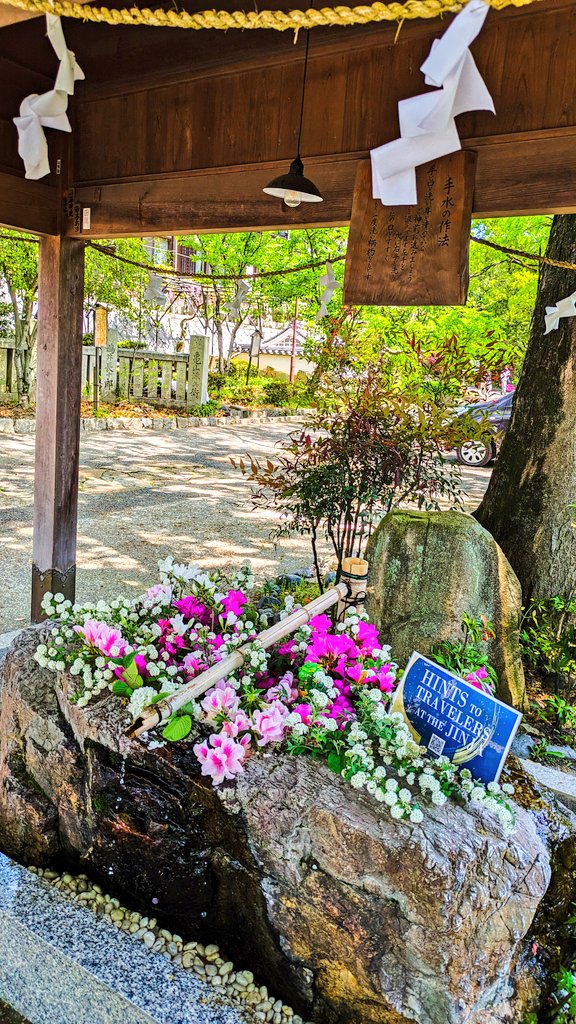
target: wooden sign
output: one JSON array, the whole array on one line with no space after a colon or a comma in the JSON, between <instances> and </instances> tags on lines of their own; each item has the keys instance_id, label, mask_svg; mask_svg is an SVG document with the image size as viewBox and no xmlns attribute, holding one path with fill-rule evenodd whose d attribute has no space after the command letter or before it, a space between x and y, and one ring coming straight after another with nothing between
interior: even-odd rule
<instances>
[{"instance_id":1,"label":"wooden sign","mask_svg":"<svg viewBox=\"0 0 576 1024\"><path fill-rule=\"evenodd\" d=\"M405 719L416 741L426 748L430 757L444 756L460 767L467 767L474 777L486 783L498 780L522 716L519 712L418 653L413 652L392 702L391 712L400 712Z\"/></svg>"},{"instance_id":2,"label":"wooden sign","mask_svg":"<svg viewBox=\"0 0 576 1024\"><path fill-rule=\"evenodd\" d=\"M372 198L371 160L362 161L357 170L347 254L343 301L348 305L465 305L468 287L468 256L476 157L476 153L459 151L417 168L418 206L387 207Z\"/></svg>"},{"instance_id":3,"label":"wooden sign","mask_svg":"<svg viewBox=\"0 0 576 1024\"><path fill-rule=\"evenodd\" d=\"M95 312L95 320L94 341L95 347L105 347L107 343L107 309L102 306L97 306Z\"/></svg>"}]
</instances>

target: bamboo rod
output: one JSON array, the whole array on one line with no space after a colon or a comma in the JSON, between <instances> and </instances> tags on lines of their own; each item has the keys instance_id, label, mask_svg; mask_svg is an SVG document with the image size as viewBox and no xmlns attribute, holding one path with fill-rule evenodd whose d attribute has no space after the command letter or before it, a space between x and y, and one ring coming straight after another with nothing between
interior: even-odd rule
<instances>
[{"instance_id":1,"label":"bamboo rod","mask_svg":"<svg viewBox=\"0 0 576 1024\"><path fill-rule=\"evenodd\" d=\"M357 601L364 601L368 563L358 559L344 559L342 581L304 607L297 609L290 615L262 632L256 637L263 649L269 649L316 616L338 603L339 612ZM135 738L154 728L189 701L199 697L210 688L243 665L249 652L249 645L245 645L198 676L190 683L182 687L175 693L164 698L155 705L144 708L142 712L133 722L128 731L130 737Z\"/></svg>"}]
</instances>

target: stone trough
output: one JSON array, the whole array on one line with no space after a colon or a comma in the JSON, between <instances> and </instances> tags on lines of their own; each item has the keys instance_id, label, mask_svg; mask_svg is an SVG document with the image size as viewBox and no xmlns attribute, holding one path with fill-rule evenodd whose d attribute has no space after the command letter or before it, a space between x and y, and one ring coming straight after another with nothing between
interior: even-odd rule
<instances>
[{"instance_id":1,"label":"stone trough","mask_svg":"<svg viewBox=\"0 0 576 1024\"><path fill-rule=\"evenodd\" d=\"M471 813L452 803L428 809L422 825L394 822L368 794L360 794L318 762L272 753L253 758L236 784L216 791L201 777L188 743L153 750L126 738L117 699L106 697L85 710L69 704L72 679L56 679L31 658L43 631L31 628L16 639L6 656L0 718L0 845L22 863L55 864L87 873L140 912L153 915L186 938L219 943L238 968L247 967L306 1019L328 1024L517 1024L542 998L544 967L533 950L560 943L556 922L566 919L572 895L572 869L576 856L576 817L530 785L521 785L516 832L510 837L487 811Z\"/></svg>"}]
</instances>

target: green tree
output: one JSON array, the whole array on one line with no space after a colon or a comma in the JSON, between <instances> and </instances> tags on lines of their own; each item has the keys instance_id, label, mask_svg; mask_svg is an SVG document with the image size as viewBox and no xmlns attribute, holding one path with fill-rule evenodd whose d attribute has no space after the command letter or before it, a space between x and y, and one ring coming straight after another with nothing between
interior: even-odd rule
<instances>
[{"instance_id":1,"label":"green tree","mask_svg":"<svg viewBox=\"0 0 576 1024\"><path fill-rule=\"evenodd\" d=\"M179 240L193 251L194 259L203 262L213 274L238 275L251 283L251 289L237 317L231 317L227 307L236 292L236 281L216 279L200 286L201 296L198 303L198 314L217 342L220 372L227 368L239 328L244 322L257 326L288 323L295 316L295 299L299 299L298 318L312 323L316 315L321 295L321 288L318 283L322 268L309 269L296 274L282 274L283 269L321 261L345 251L347 233L346 229L321 229L283 232L246 232L224 235L185 236ZM274 276L249 279L252 273L279 272Z\"/></svg>"},{"instance_id":2,"label":"green tree","mask_svg":"<svg viewBox=\"0 0 576 1024\"><path fill-rule=\"evenodd\" d=\"M486 493L476 516L500 544L521 582L525 601L546 599L556 594L570 600L576 591L576 530L574 526L574 507L576 492L576 392L573 384L576 374L576 318L562 317L556 330L544 334L546 309L574 291L574 271L546 264L541 272L529 343L508 429ZM546 255L555 260L576 263L576 215L558 215L554 219Z\"/></svg>"},{"instance_id":3,"label":"green tree","mask_svg":"<svg viewBox=\"0 0 576 1024\"><path fill-rule=\"evenodd\" d=\"M24 405L28 405L37 329L36 316L38 277L38 250L37 241L33 238L28 242L17 240L20 236L6 230L0 233L0 278L9 299L9 307L3 306L5 329L14 336L14 360L16 375L18 403Z\"/></svg>"},{"instance_id":4,"label":"green tree","mask_svg":"<svg viewBox=\"0 0 576 1024\"><path fill-rule=\"evenodd\" d=\"M18 404L25 405L29 402L32 383L37 330L38 246L36 238L4 230L0 234L0 286L4 290L9 303L0 303L0 328L3 333L14 336ZM88 246L86 252L85 295L85 317L89 321L97 305L102 304L123 311L137 326L153 308L141 300L148 278L147 271L118 261ZM140 262L146 261L150 258L141 239L127 239L109 243L119 254ZM28 237L29 241L19 240Z\"/></svg>"}]
</instances>

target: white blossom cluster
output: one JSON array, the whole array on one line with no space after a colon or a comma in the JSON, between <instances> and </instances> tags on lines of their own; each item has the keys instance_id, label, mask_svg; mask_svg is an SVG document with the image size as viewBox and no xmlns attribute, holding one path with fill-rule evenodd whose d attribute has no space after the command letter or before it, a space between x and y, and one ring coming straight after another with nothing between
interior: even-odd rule
<instances>
[{"instance_id":1,"label":"white blossom cluster","mask_svg":"<svg viewBox=\"0 0 576 1024\"><path fill-rule=\"evenodd\" d=\"M423 820L423 813L418 801L420 797L436 806L445 804L449 796L483 807L496 815L506 831L513 831L514 815L507 798L514 793L513 785L490 782L486 786L474 779L467 768L458 769L444 756L433 759L426 756L426 751L416 743L402 715L397 712L391 714L386 710L378 690L370 690L363 700L364 721L353 724L347 736L349 746L345 753L351 764L342 773L357 790L364 788L380 802L388 805L392 817L418 823Z\"/></svg>"}]
</instances>

